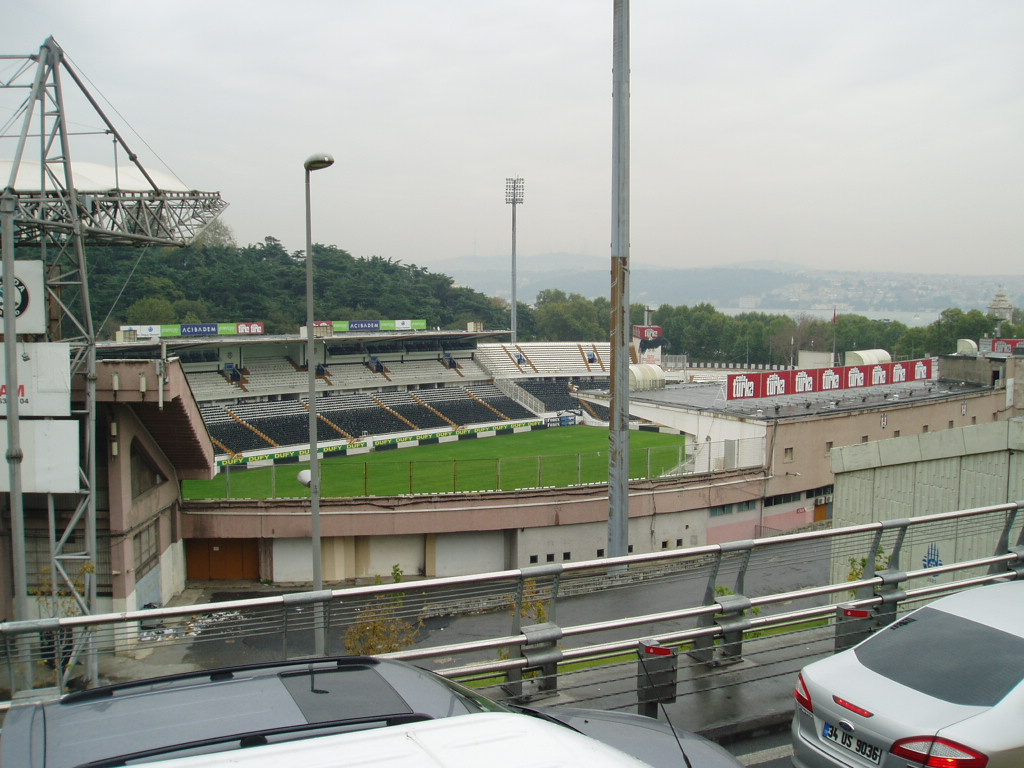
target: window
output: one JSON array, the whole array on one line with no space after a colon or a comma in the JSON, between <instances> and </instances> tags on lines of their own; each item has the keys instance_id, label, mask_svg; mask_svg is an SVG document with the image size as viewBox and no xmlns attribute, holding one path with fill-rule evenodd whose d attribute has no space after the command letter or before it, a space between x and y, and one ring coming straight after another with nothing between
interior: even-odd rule
<instances>
[{"instance_id":1,"label":"window","mask_svg":"<svg viewBox=\"0 0 1024 768\"><path fill-rule=\"evenodd\" d=\"M929 430L929 425L925 424L926 425L923 425L922 431L923 433L927 433L931 430Z\"/></svg>"},{"instance_id":2,"label":"window","mask_svg":"<svg viewBox=\"0 0 1024 768\"><path fill-rule=\"evenodd\" d=\"M764 501L764 507L774 506L787 503L798 502L802 500L800 492L793 492L795 493L782 494L766 497Z\"/></svg>"},{"instance_id":3,"label":"window","mask_svg":"<svg viewBox=\"0 0 1024 768\"><path fill-rule=\"evenodd\" d=\"M130 462L131 468L132 496L136 498L155 487L164 483L166 479L156 467L150 458L140 448L137 441L133 440L131 446Z\"/></svg>"},{"instance_id":4,"label":"window","mask_svg":"<svg viewBox=\"0 0 1024 768\"><path fill-rule=\"evenodd\" d=\"M993 706L1024 678L1024 639L957 615L926 607L878 632L856 650L857 659L869 669L900 684L942 700L966 706ZM964 653L965 648L985 648L985 653ZM943 675L934 674L938 668L946 670ZM958 659L955 665L948 664L950 658Z\"/></svg>"},{"instance_id":5,"label":"window","mask_svg":"<svg viewBox=\"0 0 1024 768\"><path fill-rule=\"evenodd\" d=\"M737 512L753 511L757 509L757 504L756 500L749 500L747 501L741 502L736 505Z\"/></svg>"},{"instance_id":6,"label":"window","mask_svg":"<svg viewBox=\"0 0 1024 768\"><path fill-rule=\"evenodd\" d=\"M901 431L899 430L894 430L893 435L895 437L900 437L901 433Z\"/></svg>"},{"instance_id":7,"label":"window","mask_svg":"<svg viewBox=\"0 0 1024 768\"><path fill-rule=\"evenodd\" d=\"M733 505L718 505L710 508L709 513L710 517L715 517L729 515L733 513L734 509Z\"/></svg>"},{"instance_id":8,"label":"window","mask_svg":"<svg viewBox=\"0 0 1024 768\"><path fill-rule=\"evenodd\" d=\"M794 451L793 447L786 447L784 450L784 456L783 461L786 463L791 463L794 459Z\"/></svg>"},{"instance_id":9,"label":"window","mask_svg":"<svg viewBox=\"0 0 1024 768\"><path fill-rule=\"evenodd\" d=\"M683 543L683 541L681 538L677 538L676 541L676 547L681 547Z\"/></svg>"},{"instance_id":10,"label":"window","mask_svg":"<svg viewBox=\"0 0 1024 768\"><path fill-rule=\"evenodd\" d=\"M554 562L556 556L552 553L548 553L546 556L546 562L550 563Z\"/></svg>"},{"instance_id":11,"label":"window","mask_svg":"<svg viewBox=\"0 0 1024 768\"><path fill-rule=\"evenodd\" d=\"M539 559L538 555L530 555L529 559L529 563L532 564L538 564L539 560Z\"/></svg>"},{"instance_id":12,"label":"window","mask_svg":"<svg viewBox=\"0 0 1024 768\"><path fill-rule=\"evenodd\" d=\"M135 580L137 582L153 569L159 561L159 518L155 518L147 524L133 536L133 545Z\"/></svg>"},{"instance_id":13,"label":"window","mask_svg":"<svg viewBox=\"0 0 1024 768\"><path fill-rule=\"evenodd\" d=\"M564 552L563 551L562 556L563 561L567 561L571 560L571 552Z\"/></svg>"},{"instance_id":14,"label":"window","mask_svg":"<svg viewBox=\"0 0 1024 768\"><path fill-rule=\"evenodd\" d=\"M861 438L861 443L865 443L869 442L869 436L864 434Z\"/></svg>"},{"instance_id":15,"label":"window","mask_svg":"<svg viewBox=\"0 0 1024 768\"><path fill-rule=\"evenodd\" d=\"M663 549L667 549L668 547L668 541L664 539L661 543L661 548Z\"/></svg>"},{"instance_id":16,"label":"window","mask_svg":"<svg viewBox=\"0 0 1024 768\"><path fill-rule=\"evenodd\" d=\"M596 555L598 557L604 557L605 553L605 549L601 548L597 550Z\"/></svg>"},{"instance_id":17,"label":"window","mask_svg":"<svg viewBox=\"0 0 1024 768\"><path fill-rule=\"evenodd\" d=\"M953 420L949 420L948 423L948 429L953 429L954 427L954 422Z\"/></svg>"},{"instance_id":18,"label":"window","mask_svg":"<svg viewBox=\"0 0 1024 768\"><path fill-rule=\"evenodd\" d=\"M830 453L834 445L833 441L827 441L825 444L825 454L827 457Z\"/></svg>"}]
</instances>

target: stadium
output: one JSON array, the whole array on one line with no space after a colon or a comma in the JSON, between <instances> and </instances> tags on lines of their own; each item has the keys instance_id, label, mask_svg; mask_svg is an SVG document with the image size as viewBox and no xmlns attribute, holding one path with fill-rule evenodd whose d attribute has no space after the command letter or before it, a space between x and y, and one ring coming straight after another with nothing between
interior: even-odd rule
<instances>
[{"instance_id":1,"label":"stadium","mask_svg":"<svg viewBox=\"0 0 1024 768\"><path fill-rule=\"evenodd\" d=\"M99 589L113 610L165 603L190 580L231 579L298 585L311 583L310 502L295 478L308 457L307 374L303 336L266 336L255 323L122 329L117 340L98 345L97 396L103 407L98 428L105 438L99 473L109 477L109 509L100 513ZM639 344L648 331L639 326L634 333L630 402L635 437L654 431L676 439L672 461L631 461L629 551L643 553L747 538L828 523L833 478L827 456L832 447L1008 418L1005 376L1012 359L976 358L970 371L961 357L940 360L960 381L928 367L928 379L875 384L855 393L778 394L749 400L729 398L728 371L668 366L658 347ZM383 474L408 475L422 446L502 444L506 435L538 434L553 444L572 427L606 427L609 399L608 343L506 343L502 331L440 331L412 321L374 321L374 325L322 324L315 337L318 441L325 476L384 454L409 460L400 470L384 464ZM602 557L607 544L608 476L552 483L545 469L533 483L445 489L410 487L396 493L325 494L321 505L323 573L327 583L371 581L399 569L406 575L449 576ZM248 493L241 479L270 472L270 491ZM45 564L45 531L37 524L33 564ZM218 489L195 494L192 486Z\"/></svg>"}]
</instances>

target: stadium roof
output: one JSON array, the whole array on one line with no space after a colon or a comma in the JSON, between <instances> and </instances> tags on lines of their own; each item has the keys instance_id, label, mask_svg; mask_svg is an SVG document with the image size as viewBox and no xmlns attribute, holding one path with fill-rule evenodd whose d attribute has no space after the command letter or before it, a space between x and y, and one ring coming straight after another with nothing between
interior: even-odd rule
<instances>
[{"instance_id":1,"label":"stadium roof","mask_svg":"<svg viewBox=\"0 0 1024 768\"><path fill-rule=\"evenodd\" d=\"M920 382L874 386L837 392L788 395L751 399L728 400L725 381L693 383L671 384L662 389L635 391L630 392L630 401L683 410L722 414L736 418L770 420L874 409L887 404L893 405L946 399L987 390L992 388L968 382L934 379ZM596 396L600 401L609 396L608 390L589 390L582 395Z\"/></svg>"},{"instance_id":2,"label":"stadium roof","mask_svg":"<svg viewBox=\"0 0 1024 768\"><path fill-rule=\"evenodd\" d=\"M127 164L117 167L91 162L72 161L75 188L79 193L106 192L115 189L128 192L154 192L153 185L142 175L134 164ZM17 192L38 192L41 186L40 164L32 161L22 160L19 166L14 188ZM146 169L160 190L171 192L186 192L191 190L174 176ZM0 178L5 186L10 176L13 161L9 159L0 159ZM55 186L48 182L47 189L52 190Z\"/></svg>"}]
</instances>

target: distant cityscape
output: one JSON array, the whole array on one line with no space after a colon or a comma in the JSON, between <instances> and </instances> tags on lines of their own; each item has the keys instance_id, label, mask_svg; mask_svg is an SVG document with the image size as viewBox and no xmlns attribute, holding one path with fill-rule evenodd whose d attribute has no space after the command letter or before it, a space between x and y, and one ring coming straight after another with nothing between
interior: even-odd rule
<instances>
[{"instance_id":1,"label":"distant cityscape","mask_svg":"<svg viewBox=\"0 0 1024 768\"><path fill-rule=\"evenodd\" d=\"M986 311L998 292L1003 290L1014 307L1024 306L1024 275L932 274L847 272L836 270L807 270L792 265L759 263L746 266L681 269L663 269L631 265L630 301L656 307L663 304L675 306L709 303L729 315L747 311L830 316L833 311L859 314L875 319L891 319L912 326L929 324L948 308ZM521 259L517 265L517 294L520 301L532 304L539 291L555 289L592 298L609 294L609 268L595 258L563 254ZM460 283L489 295L510 298L510 270L502 269L498 259L487 259L487 268L481 268L481 259L455 260L438 264L432 268L450 275Z\"/></svg>"}]
</instances>

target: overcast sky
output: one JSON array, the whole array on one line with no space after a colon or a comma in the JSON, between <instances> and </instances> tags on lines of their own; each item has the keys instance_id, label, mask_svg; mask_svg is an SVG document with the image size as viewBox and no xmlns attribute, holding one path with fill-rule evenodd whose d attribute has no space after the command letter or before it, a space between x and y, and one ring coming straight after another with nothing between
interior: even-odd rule
<instances>
[{"instance_id":1,"label":"overcast sky","mask_svg":"<svg viewBox=\"0 0 1024 768\"><path fill-rule=\"evenodd\" d=\"M0 27L0 54L29 54L52 34L113 116L131 127L125 135L149 167L172 172L191 188L219 191L231 206L223 216L241 245L277 237L290 252L304 249L303 160L314 152L330 152L337 163L312 175L314 241L336 245L359 257L378 256L443 271L445 259L472 256L506 270L511 246L510 207L503 202L506 176L525 178L525 203L517 209L519 257L559 254L610 255L611 177L612 0L277 0L32 1L7 4ZM1024 219L1024 1L1004 0L633 0L631 6L631 264L690 267L776 260L803 265L874 271L1020 273Z\"/></svg>"}]
</instances>

